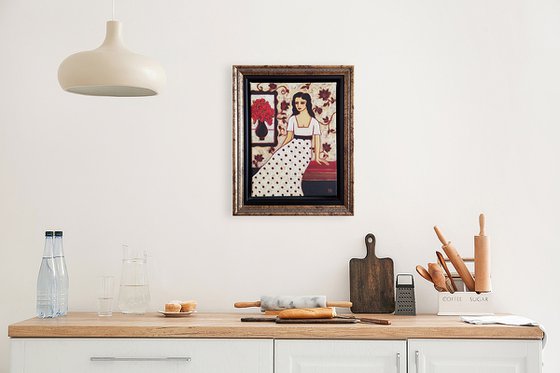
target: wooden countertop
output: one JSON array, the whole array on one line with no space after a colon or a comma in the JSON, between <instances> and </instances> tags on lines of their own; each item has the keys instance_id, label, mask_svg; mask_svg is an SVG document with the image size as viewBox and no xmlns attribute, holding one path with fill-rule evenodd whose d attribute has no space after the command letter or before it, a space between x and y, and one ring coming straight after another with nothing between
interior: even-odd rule
<instances>
[{"instance_id":1,"label":"wooden countertop","mask_svg":"<svg viewBox=\"0 0 560 373\"><path fill-rule=\"evenodd\" d=\"M158 313L148 313L144 315L125 315L117 312L110 317L99 317L96 313L74 312L66 316L52 319L42 319L34 318L9 325L8 335L13 338L55 337L78 338L102 337L107 338L255 338L294 339L381 339L388 340L416 338L519 339L543 339L543 333L539 327L525 327L494 325L472 325L462 322L458 316L419 315L415 316L376 315L359 314L355 316L390 319L393 324L385 326L361 323L355 324L303 324L289 325L270 322L241 322L240 317L260 315L253 313L195 313L185 318L168 318Z\"/></svg>"}]
</instances>

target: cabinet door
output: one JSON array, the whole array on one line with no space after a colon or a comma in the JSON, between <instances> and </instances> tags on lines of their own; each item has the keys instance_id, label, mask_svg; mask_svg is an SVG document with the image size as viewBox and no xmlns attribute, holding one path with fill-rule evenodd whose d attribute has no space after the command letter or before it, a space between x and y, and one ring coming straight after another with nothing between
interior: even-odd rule
<instances>
[{"instance_id":1,"label":"cabinet door","mask_svg":"<svg viewBox=\"0 0 560 373\"><path fill-rule=\"evenodd\" d=\"M406 373L406 341L388 341L324 340L275 340L275 373L366 373Z\"/></svg>"},{"instance_id":2,"label":"cabinet door","mask_svg":"<svg viewBox=\"0 0 560 373\"><path fill-rule=\"evenodd\" d=\"M493 340L419 340L409 340L408 361L409 373L473 373L538 373L542 372L541 347L541 341Z\"/></svg>"},{"instance_id":3,"label":"cabinet door","mask_svg":"<svg viewBox=\"0 0 560 373\"><path fill-rule=\"evenodd\" d=\"M273 361L273 340L167 339L38 339L12 339L12 373L38 373L51 372L64 373L68 372L93 373L128 373L178 372L198 373L217 372L240 373L272 373Z\"/></svg>"}]
</instances>

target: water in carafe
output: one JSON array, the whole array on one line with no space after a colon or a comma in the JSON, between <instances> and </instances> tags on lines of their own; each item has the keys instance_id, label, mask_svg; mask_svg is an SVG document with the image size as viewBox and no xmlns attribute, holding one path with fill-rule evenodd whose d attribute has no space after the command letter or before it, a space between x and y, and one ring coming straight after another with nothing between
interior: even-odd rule
<instances>
[{"instance_id":1,"label":"water in carafe","mask_svg":"<svg viewBox=\"0 0 560 373\"><path fill-rule=\"evenodd\" d=\"M120 286L118 306L122 313L135 314L141 314L145 313L149 305L150 299L147 274L147 255L146 251L137 249L130 249L127 245L123 245L123 250L122 273Z\"/></svg>"}]
</instances>

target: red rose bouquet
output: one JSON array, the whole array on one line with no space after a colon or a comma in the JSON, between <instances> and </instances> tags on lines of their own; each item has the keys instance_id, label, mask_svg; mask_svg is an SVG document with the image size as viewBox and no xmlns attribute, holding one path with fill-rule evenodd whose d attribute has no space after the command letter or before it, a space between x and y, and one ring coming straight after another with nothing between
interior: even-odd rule
<instances>
[{"instance_id":1,"label":"red rose bouquet","mask_svg":"<svg viewBox=\"0 0 560 373\"><path fill-rule=\"evenodd\" d=\"M264 99L265 98L261 98L254 101L251 106L251 119L255 122L259 121L268 123L270 125L273 123L274 111L272 107L270 106L269 102Z\"/></svg>"}]
</instances>

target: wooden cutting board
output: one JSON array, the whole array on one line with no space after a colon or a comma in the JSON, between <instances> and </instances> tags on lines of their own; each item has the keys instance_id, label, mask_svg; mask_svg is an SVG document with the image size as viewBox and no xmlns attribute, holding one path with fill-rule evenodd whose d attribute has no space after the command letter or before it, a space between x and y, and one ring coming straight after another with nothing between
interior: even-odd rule
<instances>
[{"instance_id":1,"label":"wooden cutting board","mask_svg":"<svg viewBox=\"0 0 560 373\"><path fill-rule=\"evenodd\" d=\"M244 317L240 319L243 322L274 322L278 324L349 324L358 323L359 320L355 319L340 319L336 318L328 319L284 319L265 317Z\"/></svg>"},{"instance_id":2,"label":"wooden cutting board","mask_svg":"<svg viewBox=\"0 0 560 373\"><path fill-rule=\"evenodd\" d=\"M351 308L353 313L391 313L395 310L394 287L394 267L392 258L378 258L375 254L375 246L376 240L374 235L370 233L365 238L367 253L366 257L362 259L352 258L349 263L350 281L350 300L353 304Z\"/></svg>"}]
</instances>

